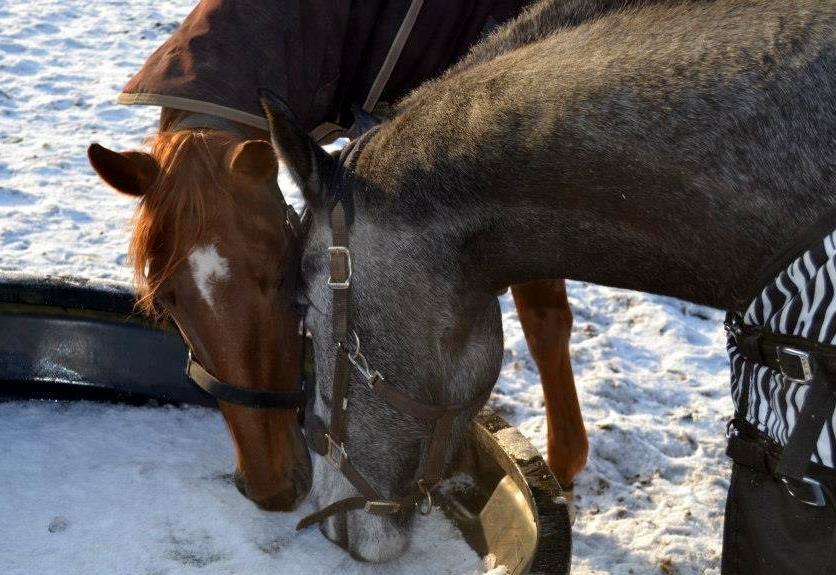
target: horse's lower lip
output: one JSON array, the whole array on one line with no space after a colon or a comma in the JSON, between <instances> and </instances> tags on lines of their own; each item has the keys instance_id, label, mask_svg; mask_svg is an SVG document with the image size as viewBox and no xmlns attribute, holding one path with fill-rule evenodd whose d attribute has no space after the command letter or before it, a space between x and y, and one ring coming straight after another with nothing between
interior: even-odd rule
<instances>
[{"instance_id":1,"label":"horse's lower lip","mask_svg":"<svg viewBox=\"0 0 836 575\"><path fill-rule=\"evenodd\" d=\"M233 475L235 485L238 491L245 497L253 502L261 509L268 511L293 511L305 497L310 487L310 481L301 470L294 471L291 478L291 488L270 496L257 499L252 497L248 492L246 483L239 471L237 469Z\"/></svg>"},{"instance_id":2,"label":"horse's lower lip","mask_svg":"<svg viewBox=\"0 0 836 575\"><path fill-rule=\"evenodd\" d=\"M306 472L301 469L295 469L292 473L292 482L297 494L296 504L300 503L307 495L311 488L312 480L310 469Z\"/></svg>"},{"instance_id":3,"label":"horse's lower lip","mask_svg":"<svg viewBox=\"0 0 836 575\"><path fill-rule=\"evenodd\" d=\"M350 556L355 560L359 562L368 563L369 563L369 560L361 556L354 551L347 547L349 546L347 545L346 544L346 548Z\"/></svg>"},{"instance_id":4,"label":"horse's lower lip","mask_svg":"<svg viewBox=\"0 0 836 575\"><path fill-rule=\"evenodd\" d=\"M302 498L295 491L292 497L288 496L287 493L280 493L274 496L259 500L251 499L260 509L267 511L280 511L284 512L294 510Z\"/></svg>"}]
</instances>

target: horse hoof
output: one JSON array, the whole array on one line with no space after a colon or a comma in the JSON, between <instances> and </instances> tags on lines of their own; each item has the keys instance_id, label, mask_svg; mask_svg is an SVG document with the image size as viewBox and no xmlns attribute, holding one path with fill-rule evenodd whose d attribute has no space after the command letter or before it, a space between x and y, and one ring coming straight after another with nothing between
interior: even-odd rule
<instances>
[{"instance_id":1,"label":"horse hoof","mask_svg":"<svg viewBox=\"0 0 836 575\"><path fill-rule=\"evenodd\" d=\"M563 496L566 500L570 523L570 525L574 525L576 517L576 507L574 497L574 483L568 487L563 487Z\"/></svg>"}]
</instances>

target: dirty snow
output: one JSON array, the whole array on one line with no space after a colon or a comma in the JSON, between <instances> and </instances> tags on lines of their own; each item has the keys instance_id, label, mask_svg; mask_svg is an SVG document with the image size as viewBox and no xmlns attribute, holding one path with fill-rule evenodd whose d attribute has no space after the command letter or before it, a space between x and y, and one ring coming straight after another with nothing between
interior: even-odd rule
<instances>
[{"instance_id":1,"label":"dirty snow","mask_svg":"<svg viewBox=\"0 0 836 575\"><path fill-rule=\"evenodd\" d=\"M231 449L220 417L200 409L148 409L42 403L0 405L0 573L243 573L365 571L312 531L296 536L291 527L295 517L260 512L236 493L227 475L232 469ZM591 444L589 465L576 481L577 521L574 528L574 573L718 573L723 507L730 466L723 454L724 421L732 414L720 313L671 299L571 282L568 289L576 321L571 351ZM134 201L108 191L87 166L85 150L91 140L120 149L139 146L156 125L156 108L118 106L113 102L122 85L190 10L192 1L0 1L0 269L130 280L125 263L127 228ZM492 404L543 451L546 444L541 390L510 297L502 299L506 340L505 362ZM452 544L443 553L466 574L478 570L478 557L459 558L446 523L435 519L417 526L420 542ZM404 569L417 573L428 569L419 543L415 555L404 562Z\"/></svg>"}]
</instances>

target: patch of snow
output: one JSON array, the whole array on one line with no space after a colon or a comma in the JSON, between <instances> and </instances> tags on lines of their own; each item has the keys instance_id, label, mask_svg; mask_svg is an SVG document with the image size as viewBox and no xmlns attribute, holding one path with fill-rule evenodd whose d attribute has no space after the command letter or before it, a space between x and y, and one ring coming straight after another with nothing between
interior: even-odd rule
<instances>
[{"instance_id":1,"label":"patch of snow","mask_svg":"<svg viewBox=\"0 0 836 575\"><path fill-rule=\"evenodd\" d=\"M723 513L731 466L725 455L725 424L734 412L728 389L729 370L721 312L669 298L567 281L570 303L575 319L571 346L572 362L590 442L589 465L575 480L576 521L573 527L573 574L635 574L659 572L687 575L719 573ZM538 373L528 350L511 297L502 297L506 360L492 400L494 408L522 431L542 453L546 450L546 425Z\"/></svg>"},{"instance_id":2,"label":"patch of snow","mask_svg":"<svg viewBox=\"0 0 836 575\"><path fill-rule=\"evenodd\" d=\"M233 483L234 455L221 414L205 408L135 407L78 402L31 401L0 404L0 518L0 572L5 575L117 573L121 574L188 573L297 573L311 575L336 573L419 575L425 573L430 564L434 573L470 574L483 573L483 561L469 548L453 524L440 512L416 517L412 545L404 557L385 565L359 564L337 546L327 541L315 527L297 533L295 523L314 508L307 503L294 513L265 513L241 497Z\"/></svg>"}]
</instances>

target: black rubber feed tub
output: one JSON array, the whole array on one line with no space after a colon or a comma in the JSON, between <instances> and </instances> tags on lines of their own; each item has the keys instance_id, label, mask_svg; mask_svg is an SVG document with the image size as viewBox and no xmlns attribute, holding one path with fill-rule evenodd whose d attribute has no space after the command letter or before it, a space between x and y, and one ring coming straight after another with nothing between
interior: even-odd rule
<instances>
[{"instance_id":1,"label":"black rubber feed tub","mask_svg":"<svg viewBox=\"0 0 836 575\"><path fill-rule=\"evenodd\" d=\"M28 398L97 399L141 404L152 400L169 403L187 403L214 407L215 401L185 377L186 349L177 331L165 325L155 325L133 312L134 298L131 287L118 283L0 273L0 399ZM513 574L530 573L554 574L569 573L571 558L571 530L567 505L559 486L539 453L518 431L490 410L484 410L475 420L465 449L456 458L457 470L475 478L477 486L462 492L452 491L442 497L442 506L478 554L491 554Z\"/></svg>"}]
</instances>

